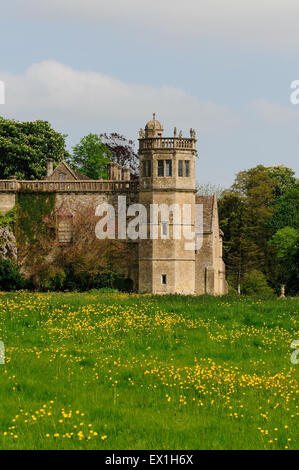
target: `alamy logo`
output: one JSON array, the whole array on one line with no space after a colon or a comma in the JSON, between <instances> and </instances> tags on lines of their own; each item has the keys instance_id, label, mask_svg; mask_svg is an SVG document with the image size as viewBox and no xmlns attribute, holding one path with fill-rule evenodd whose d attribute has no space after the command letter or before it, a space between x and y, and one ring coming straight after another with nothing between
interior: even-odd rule
<instances>
[{"instance_id":1,"label":"alamy logo","mask_svg":"<svg viewBox=\"0 0 299 470\"><path fill-rule=\"evenodd\" d=\"M291 84L290 86L293 91L290 96L290 100L293 105L298 105L299 103L299 80L294 80Z\"/></svg>"},{"instance_id":2,"label":"alamy logo","mask_svg":"<svg viewBox=\"0 0 299 470\"><path fill-rule=\"evenodd\" d=\"M4 82L0 80L0 105L3 104L5 104L5 84Z\"/></svg>"},{"instance_id":3,"label":"alamy logo","mask_svg":"<svg viewBox=\"0 0 299 470\"><path fill-rule=\"evenodd\" d=\"M95 228L96 237L100 239L131 239L129 240L163 239L184 240L184 250L198 250L202 247L203 241L203 208L202 204L174 204L170 205L164 204L150 204L148 208L142 204L132 204L127 207L126 200L126 196L118 196L118 202L117 215L113 205L107 203L103 203L97 206L95 213L100 219Z\"/></svg>"},{"instance_id":4,"label":"alamy logo","mask_svg":"<svg viewBox=\"0 0 299 470\"><path fill-rule=\"evenodd\" d=\"M0 364L5 364L5 349L3 341L0 341Z\"/></svg>"}]
</instances>

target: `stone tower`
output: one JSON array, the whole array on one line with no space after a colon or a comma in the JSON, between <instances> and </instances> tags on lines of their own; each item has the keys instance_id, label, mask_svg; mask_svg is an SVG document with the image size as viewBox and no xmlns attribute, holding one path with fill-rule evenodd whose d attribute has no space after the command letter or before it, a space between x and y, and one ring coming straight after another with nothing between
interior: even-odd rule
<instances>
[{"instance_id":1,"label":"stone tower","mask_svg":"<svg viewBox=\"0 0 299 470\"><path fill-rule=\"evenodd\" d=\"M184 237L183 231L194 231L194 217L196 185L195 178L196 142L194 130L190 129L190 137L186 138L182 137L182 131L178 135L175 127L173 137L163 137L163 127L160 122L156 120L154 114L153 119L146 124L145 130L141 129L139 137L140 181L139 202L147 208L148 220L147 226L148 234L147 239L139 240L139 292L195 294L195 250L185 250L185 243L191 241ZM187 224L183 225L183 213L182 209L184 205L189 208L191 215ZM153 207L159 209L157 218L153 218ZM180 220L174 216L178 206L180 211Z\"/></svg>"}]
</instances>

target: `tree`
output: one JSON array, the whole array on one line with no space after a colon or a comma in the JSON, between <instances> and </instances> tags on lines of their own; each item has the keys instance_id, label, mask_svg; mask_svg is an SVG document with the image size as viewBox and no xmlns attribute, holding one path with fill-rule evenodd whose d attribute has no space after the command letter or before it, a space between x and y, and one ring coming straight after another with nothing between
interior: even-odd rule
<instances>
[{"instance_id":1,"label":"tree","mask_svg":"<svg viewBox=\"0 0 299 470\"><path fill-rule=\"evenodd\" d=\"M275 200L274 207L274 212L266 224L275 232L280 229L284 228L285 226L292 227L299 230L299 184L297 184L292 187L288 188L283 194Z\"/></svg>"},{"instance_id":2,"label":"tree","mask_svg":"<svg viewBox=\"0 0 299 470\"><path fill-rule=\"evenodd\" d=\"M267 281L265 275L260 271L256 270L252 270L245 274L244 279L242 283L242 293L246 295L255 295L268 296L274 294L273 290L268 286Z\"/></svg>"},{"instance_id":3,"label":"tree","mask_svg":"<svg viewBox=\"0 0 299 470\"><path fill-rule=\"evenodd\" d=\"M241 290L241 283L245 273L251 269L259 268L262 263L262 256L261 251L252 236L252 232L250 222L249 212L246 198L239 193L226 191L218 202L219 212L220 226L224 233L223 242L224 254L223 252L224 261L227 267L228 274L234 287L236 288L239 294Z\"/></svg>"},{"instance_id":4,"label":"tree","mask_svg":"<svg viewBox=\"0 0 299 470\"><path fill-rule=\"evenodd\" d=\"M248 272L254 269L261 271L266 277L271 287L278 291L281 283L287 283L290 288L298 281L298 266L292 254L291 261L282 257L278 248L283 242L287 244L287 233L291 237L289 230L280 233L280 238L276 234L288 225L298 231L299 223L299 200L298 183L294 176L294 171L281 165L269 167L259 166L238 173L230 191L224 192L219 202L220 225L224 233L224 260L227 265L229 276L238 288Z\"/></svg>"},{"instance_id":5,"label":"tree","mask_svg":"<svg viewBox=\"0 0 299 470\"><path fill-rule=\"evenodd\" d=\"M211 183L208 183L200 185L198 183L196 188L197 190L197 195L203 196L208 195L213 195L216 193L218 198L221 198L225 191L225 189L220 185L215 184Z\"/></svg>"},{"instance_id":6,"label":"tree","mask_svg":"<svg viewBox=\"0 0 299 470\"><path fill-rule=\"evenodd\" d=\"M276 232L269 241L269 245L275 247L280 267L280 280L282 283L286 283L292 293L298 293L299 267L299 231L292 227L284 227Z\"/></svg>"},{"instance_id":7,"label":"tree","mask_svg":"<svg viewBox=\"0 0 299 470\"><path fill-rule=\"evenodd\" d=\"M73 155L68 160L71 165L78 171L81 172L92 179L98 179L107 178L107 173L106 164L110 161L112 154L108 146L104 144L98 135L91 133L81 139L80 143L73 147Z\"/></svg>"},{"instance_id":8,"label":"tree","mask_svg":"<svg viewBox=\"0 0 299 470\"><path fill-rule=\"evenodd\" d=\"M111 161L115 162L123 166L128 166L131 170L131 175L134 177L138 176L139 170L139 160L137 155L134 149L134 141L128 139L124 136L120 134L116 133L112 133L108 134L104 133L99 135L100 137L109 149L111 152Z\"/></svg>"},{"instance_id":9,"label":"tree","mask_svg":"<svg viewBox=\"0 0 299 470\"><path fill-rule=\"evenodd\" d=\"M289 264L289 267L291 267L295 256L297 251L299 238L299 231L291 227L285 227L277 231L273 236L270 241L270 243L276 246L277 250L277 254L280 259L288 260Z\"/></svg>"},{"instance_id":10,"label":"tree","mask_svg":"<svg viewBox=\"0 0 299 470\"><path fill-rule=\"evenodd\" d=\"M280 196L298 184L298 182L295 177L295 172L290 168L286 167L283 165L275 165L277 166L264 167L266 172L269 176L274 184L275 188L275 196Z\"/></svg>"},{"instance_id":11,"label":"tree","mask_svg":"<svg viewBox=\"0 0 299 470\"><path fill-rule=\"evenodd\" d=\"M66 136L55 131L47 121L21 122L5 119L0 116L0 179L6 179L13 175L20 179L26 179L30 180L39 179L46 175L46 162L47 158L52 158L55 162L59 162L62 158L66 158L69 155L65 148L65 142Z\"/></svg>"},{"instance_id":12,"label":"tree","mask_svg":"<svg viewBox=\"0 0 299 470\"><path fill-rule=\"evenodd\" d=\"M269 175L266 168L262 165L257 165L259 166L237 173L235 180L232 186L232 190L243 195L247 198L250 198L254 206L260 207L261 203L264 207L264 210L266 210L274 200L275 194L275 184L273 180Z\"/></svg>"},{"instance_id":13,"label":"tree","mask_svg":"<svg viewBox=\"0 0 299 470\"><path fill-rule=\"evenodd\" d=\"M9 259L5 259L0 257L0 290L5 291L14 291L23 288L25 285L24 281L21 275L18 270L18 268L15 262Z\"/></svg>"}]
</instances>

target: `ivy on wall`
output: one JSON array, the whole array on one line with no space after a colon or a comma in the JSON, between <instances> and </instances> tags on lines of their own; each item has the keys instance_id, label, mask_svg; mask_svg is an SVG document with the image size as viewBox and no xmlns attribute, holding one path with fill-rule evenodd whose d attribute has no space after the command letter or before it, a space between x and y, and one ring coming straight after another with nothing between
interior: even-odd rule
<instances>
[{"instance_id":1,"label":"ivy on wall","mask_svg":"<svg viewBox=\"0 0 299 470\"><path fill-rule=\"evenodd\" d=\"M0 228L8 227L11 229L13 229L16 219L16 207L14 207L14 208L8 211L5 215L1 212L0 213Z\"/></svg>"},{"instance_id":2,"label":"ivy on wall","mask_svg":"<svg viewBox=\"0 0 299 470\"><path fill-rule=\"evenodd\" d=\"M18 193L16 203L17 209L16 235L19 248L21 245L32 245L39 241L40 235L46 236L51 235L49 227L45 222L47 218L51 216L55 206L56 194L54 193L37 193L29 191L26 191Z\"/></svg>"}]
</instances>

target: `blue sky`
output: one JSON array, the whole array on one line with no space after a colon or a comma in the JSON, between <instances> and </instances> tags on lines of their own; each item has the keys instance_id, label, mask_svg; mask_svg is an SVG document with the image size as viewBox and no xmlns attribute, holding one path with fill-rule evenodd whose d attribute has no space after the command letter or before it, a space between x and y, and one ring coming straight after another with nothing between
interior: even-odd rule
<instances>
[{"instance_id":1,"label":"blue sky","mask_svg":"<svg viewBox=\"0 0 299 470\"><path fill-rule=\"evenodd\" d=\"M299 174L299 107L290 103L290 83L299 78L299 29L297 23L299 4L298 0L254 0L250 2L238 0L164 0L147 2L143 0L0 0L0 79L6 84L6 105L0 105L0 115L21 120L48 119L55 129L68 134L68 146L74 145L87 133L117 131L137 140L138 131L155 112L165 129L165 133L171 135L174 125L187 134L191 126L197 130L199 157L197 172L199 182L229 186L238 171L261 163L266 165L283 164L291 167Z\"/></svg>"}]
</instances>

